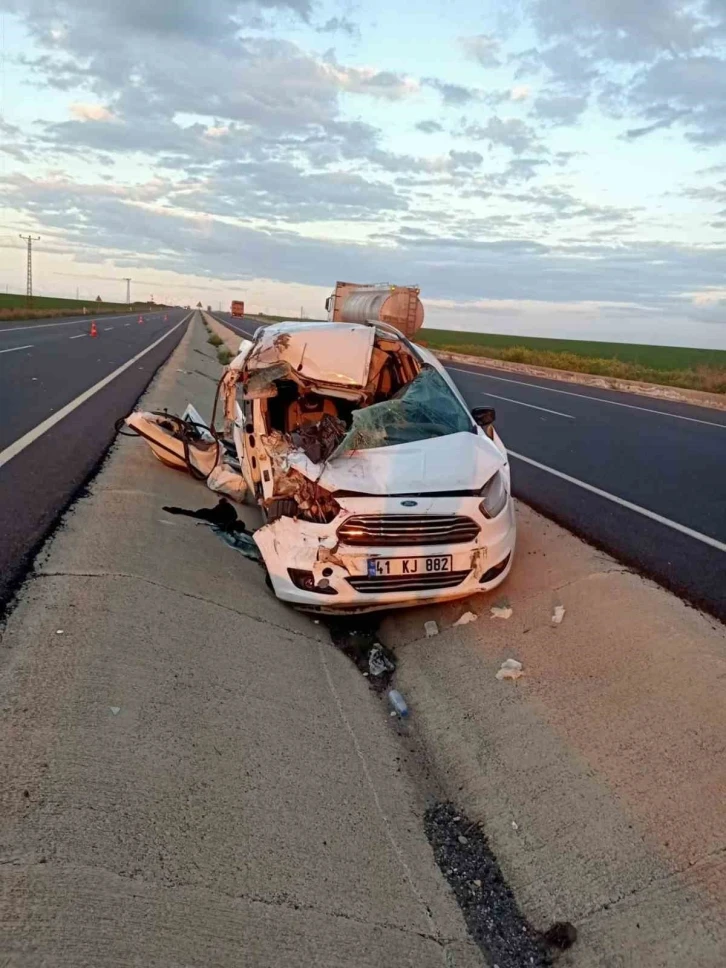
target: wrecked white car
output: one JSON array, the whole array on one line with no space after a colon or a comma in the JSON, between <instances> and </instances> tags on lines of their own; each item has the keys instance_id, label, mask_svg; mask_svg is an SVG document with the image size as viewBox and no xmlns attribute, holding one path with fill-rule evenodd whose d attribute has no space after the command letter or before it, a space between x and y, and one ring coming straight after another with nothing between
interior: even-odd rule
<instances>
[{"instance_id":1,"label":"wrecked white car","mask_svg":"<svg viewBox=\"0 0 726 968\"><path fill-rule=\"evenodd\" d=\"M506 451L493 426L494 412L486 407L471 412L438 359L386 324L306 323L286 322L260 329L252 342L246 340L226 373L226 406L243 475L267 522L254 535L277 597L314 611L370 610L458 598L495 588L510 570L515 544L515 521Z\"/></svg>"}]
</instances>

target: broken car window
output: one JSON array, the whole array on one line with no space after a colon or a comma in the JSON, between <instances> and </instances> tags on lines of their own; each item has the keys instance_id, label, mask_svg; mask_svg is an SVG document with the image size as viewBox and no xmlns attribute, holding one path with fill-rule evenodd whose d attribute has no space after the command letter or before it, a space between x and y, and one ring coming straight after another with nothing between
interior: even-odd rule
<instances>
[{"instance_id":1,"label":"broken car window","mask_svg":"<svg viewBox=\"0 0 726 968\"><path fill-rule=\"evenodd\" d=\"M453 394L445 381L433 367L426 365L412 382L403 387L388 400L353 412L352 417L352 426L333 456L356 450L369 449L413 442L472 430L472 419Z\"/></svg>"}]
</instances>

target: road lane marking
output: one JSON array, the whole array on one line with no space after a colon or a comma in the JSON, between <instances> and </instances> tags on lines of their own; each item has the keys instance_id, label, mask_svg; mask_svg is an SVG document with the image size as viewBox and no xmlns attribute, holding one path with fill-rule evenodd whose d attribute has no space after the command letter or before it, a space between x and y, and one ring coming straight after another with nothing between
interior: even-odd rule
<instances>
[{"instance_id":1,"label":"road lane marking","mask_svg":"<svg viewBox=\"0 0 726 968\"><path fill-rule=\"evenodd\" d=\"M0 350L0 353L9 353L23 350L33 348L34 344L30 344L24 346L16 347Z\"/></svg>"},{"instance_id":2,"label":"road lane marking","mask_svg":"<svg viewBox=\"0 0 726 968\"><path fill-rule=\"evenodd\" d=\"M516 452L508 450L509 455L537 468L619 505L713 547L726 553L726 543L718 540L658 514L650 510L594 486Z\"/></svg>"},{"instance_id":3,"label":"road lane marking","mask_svg":"<svg viewBox=\"0 0 726 968\"><path fill-rule=\"evenodd\" d=\"M493 398L503 400L527 407L570 419L577 419L572 415L560 412L537 406L514 399L489 393L485 391L484 395Z\"/></svg>"},{"instance_id":4,"label":"road lane marking","mask_svg":"<svg viewBox=\"0 0 726 968\"><path fill-rule=\"evenodd\" d=\"M649 408L641 407L570 391L566 391L515 380L493 376L487 374L474 372L451 366L445 368L472 376L520 385L539 390L567 395L582 399L586 399L605 404L627 408L706 425L726 430L726 423L723 424ZM697 406L697 404L685 404L688 405ZM628 392L626 391L613 391L617 392ZM440 361L445 365L445 361Z\"/></svg>"},{"instance_id":5,"label":"road lane marking","mask_svg":"<svg viewBox=\"0 0 726 968\"><path fill-rule=\"evenodd\" d=\"M113 327L108 327L103 330L105 331L112 331L113 329Z\"/></svg>"},{"instance_id":6,"label":"road lane marking","mask_svg":"<svg viewBox=\"0 0 726 968\"><path fill-rule=\"evenodd\" d=\"M192 314L190 314L169 330L153 343L56 412L15 441L0 453L0 469L61 420L68 415L110 383L118 376L136 363L167 338L188 320Z\"/></svg>"},{"instance_id":7,"label":"road lane marking","mask_svg":"<svg viewBox=\"0 0 726 968\"><path fill-rule=\"evenodd\" d=\"M0 335L6 333L12 333L25 330L33 330L52 327L72 325L83 321L87 318L92 318L90 314L86 317L81 316L68 320L63 320L58 322L0 329ZM136 316L135 312L130 314L122 314L114 316L104 317L108 321L127 318L129 315ZM161 315L160 313L155 313L150 315L146 318L150 318Z\"/></svg>"},{"instance_id":8,"label":"road lane marking","mask_svg":"<svg viewBox=\"0 0 726 968\"><path fill-rule=\"evenodd\" d=\"M69 339L73 339L82 338L88 334L86 334L84 333L69 337Z\"/></svg>"}]
</instances>

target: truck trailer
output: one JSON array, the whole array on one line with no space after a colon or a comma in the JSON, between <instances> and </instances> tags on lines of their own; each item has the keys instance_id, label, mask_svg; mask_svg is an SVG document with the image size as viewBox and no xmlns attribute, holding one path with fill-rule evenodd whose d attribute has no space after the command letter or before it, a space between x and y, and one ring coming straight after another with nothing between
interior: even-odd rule
<instances>
[{"instance_id":1,"label":"truck trailer","mask_svg":"<svg viewBox=\"0 0 726 968\"><path fill-rule=\"evenodd\" d=\"M325 304L329 321L358 323L373 320L389 323L394 326L406 336L411 337L422 327L424 319L424 309L419 297L420 289L414 286L397 286L389 284L375 284L369 285L344 282L337 282L334 293L327 299Z\"/></svg>"}]
</instances>

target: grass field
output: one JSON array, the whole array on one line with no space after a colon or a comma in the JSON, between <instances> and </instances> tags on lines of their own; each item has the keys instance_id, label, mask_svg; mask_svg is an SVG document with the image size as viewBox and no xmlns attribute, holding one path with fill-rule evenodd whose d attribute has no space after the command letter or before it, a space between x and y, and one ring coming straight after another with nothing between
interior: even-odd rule
<instances>
[{"instance_id":1,"label":"grass field","mask_svg":"<svg viewBox=\"0 0 726 968\"><path fill-rule=\"evenodd\" d=\"M455 352L559 369L676 386L726 394L726 350L719 350L571 340L426 329L420 331L417 341L434 350Z\"/></svg>"},{"instance_id":2,"label":"grass field","mask_svg":"<svg viewBox=\"0 0 726 968\"><path fill-rule=\"evenodd\" d=\"M126 303L120 303L98 302L94 299L90 300L65 299L57 297L33 296L31 308L27 308L26 295L0 293L0 320L18 320L69 315L74 315L82 311L85 306L90 314L94 313L119 312L129 311ZM149 303L133 303L132 311L148 311ZM162 305L154 308L164 308Z\"/></svg>"}]
</instances>

